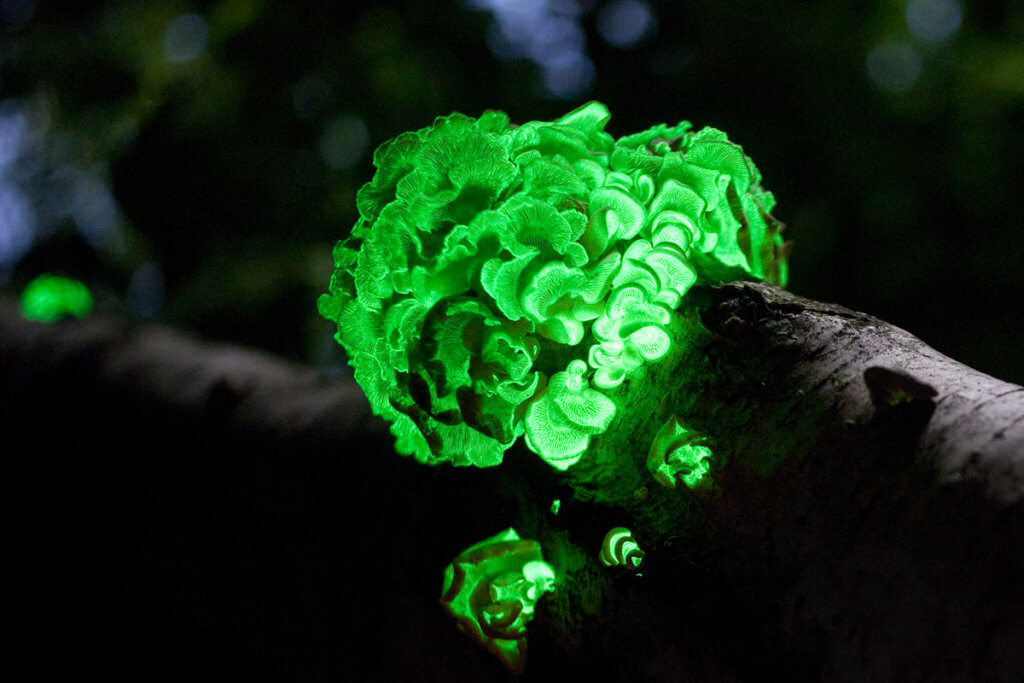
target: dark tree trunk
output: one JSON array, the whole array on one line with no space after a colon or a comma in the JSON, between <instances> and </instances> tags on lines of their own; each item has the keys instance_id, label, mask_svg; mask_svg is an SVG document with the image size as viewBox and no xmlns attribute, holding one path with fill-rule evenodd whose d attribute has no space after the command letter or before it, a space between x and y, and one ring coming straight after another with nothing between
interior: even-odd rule
<instances>
[{"instance_id":1,"label":"dark tree trunk","mask_svg":"<svg viewBox=\"0 0 1024 683\"><path fill-rule=\"evenodd\" d=\"M593 453L562 475L523 449L511 450L502 466L485 470L424 467L394 455L385 425L371 416L358 386L256 352L205 343L157 326L134 327L103 317L46 326L23 321L8 301L0 309L0 413L6 436L6 499L11 507L17 662L36 678L61 666L118 679L228 676L250 680L501 680L511 675L454 629L437 605L443 568L461 549L508 526L541 541L546 557L564 576L557 593L545 597L530 630L531 659L522 680L588 677L595 680L1021 680L1024 668L1024 389L984 376L937 353L905 332L864 314L794 296L770 286L742 282L698 292L679 353L625 390L622 411L634 416L594 442ZM653 482L643 466L654 430L672 414L708 435L718 464L708 490L667 489ZM629 526L647 552L641 575L601 567L596 558L602 535L613 526Z\"/></svg>"}]
</instances>

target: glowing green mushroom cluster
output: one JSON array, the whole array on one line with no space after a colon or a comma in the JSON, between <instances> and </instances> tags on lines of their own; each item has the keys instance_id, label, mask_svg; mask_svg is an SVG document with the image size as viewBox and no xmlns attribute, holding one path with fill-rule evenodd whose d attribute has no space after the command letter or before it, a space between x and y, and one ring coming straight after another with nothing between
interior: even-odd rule
<instances>
[{"instance_id":1,"label":"glowing green mushroom cluster","mask_svg":"<svg viewBox=\"0 0 1024 683\"><path fill-rule=\"evenodd\" d=\"M694 133L686 122L615 139L603 130L611 115L601 103L592 102L555 121L511 125L505 113L489 110L477 120L457 113L437 119L431 127L402 134L375 151L376 176L358 192L359 222L334 251L336 268L328 293L319 301L321 314L337 323L338 337L375 412L391 421L397 450L426 463L495 466L518 437L553 466L563 470L581 458L593 437L607 430L617 410L612 396L633 369L666 356L672 343L667 326L685 294L699 280L758 278L783 283L786 271L779 224L769 213L775 203L751 161L723 132L709 127Z\"/></svg>"}]
</instances>

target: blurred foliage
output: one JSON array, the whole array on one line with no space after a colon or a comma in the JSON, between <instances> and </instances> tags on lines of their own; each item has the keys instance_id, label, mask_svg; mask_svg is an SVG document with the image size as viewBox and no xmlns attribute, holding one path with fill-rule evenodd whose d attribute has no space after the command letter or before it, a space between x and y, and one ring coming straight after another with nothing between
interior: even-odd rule
<instances>
[{"instance_id":1,"label":"blurred foliage","mask_svg":"<svg viewBox=\"0 0 1024 683\"><path fill-rule=\"evenodd\" d=\"M331 273L330 246L355 223L355 190L372 175L372 147L401 132L421 128L440 114L502 109L514 120L552 119L588 99L600 99L615 113L608 130L617 136L681 118L725 129L758 162L795 246L789 287L801 295L838 302L896 323L956 359L1010 381L1024 382L1024 305L1024 239L1024 1L872 0L670 2L666 0L413 0L359 4L249 0L62 3L30 0L0 0L0 284L16 292L42 271L81 278L96 295L98 308L112 308L325 365L340 361L329 323L316 317L315 302Z\"/></svg>"}]
</instances>

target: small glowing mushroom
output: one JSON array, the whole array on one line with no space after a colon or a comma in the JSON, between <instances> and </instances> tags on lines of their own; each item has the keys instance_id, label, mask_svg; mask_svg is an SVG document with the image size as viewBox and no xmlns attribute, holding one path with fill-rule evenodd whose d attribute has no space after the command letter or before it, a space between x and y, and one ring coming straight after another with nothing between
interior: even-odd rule
<instances>
[{"instance_id":1,"label":"small glowing mushroom","mask_svg":"<svg viewBox=\"0 0 1024 683\"><path fill-rule=\"evenodd\" d=\"M703 443L704 435L688 427L676 416L672 416L659 430L655 436L647 460L647 467L656 481L669 488L676 488L679 481L689 488L694 488L704 479L710 468L711 449Z\"/></svg>"},{"instance_id":2,"label":"small glowing mushroom","mask_svg":"<svg viewBox=\"0 0 1024 683\"><path fill-rule=\"evenodd\" d=\"M543 593L554 590L556 576L553 568L543 560L539 543L533 540L522 540L514 529L510 528L468 548L453 560L445 572L441 603L460 629L497 657L511 670L518 673L524 669L527 646L525 638L527 625L533 616L536 604Z\"/></svg>"},{"instance_id":3,"label":"small glowing mushroom","mask_svg":"<svg viewBox=\"0 0 1024 683\"><path fill-rule=\"evenodd\" d=\"M52 322L69 317L85 318L93 309L93 299L87 287L79 281L50 274L43 274L31 281L25 289L21 298L21 306L23 314L28 319L43 322Z\"/></svg>"},{"instance_id":4,"label":"small glowing mushroom","mask_svg":"<svg viewBox=\"0 0 1024 683\"><path fill-rule=\"evenodd\" d=\"M625 566L635 571L639 569L645 555L630 530L624 527L615 527L605 535L599 557L602 564L606 566Z\"/></svg>"}]
</instances>

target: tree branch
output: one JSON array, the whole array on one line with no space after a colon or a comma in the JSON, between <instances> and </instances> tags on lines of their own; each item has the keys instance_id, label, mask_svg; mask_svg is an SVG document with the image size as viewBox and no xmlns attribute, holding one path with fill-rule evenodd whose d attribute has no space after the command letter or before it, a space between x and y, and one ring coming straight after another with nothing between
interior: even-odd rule
<instances>
[{"instance_id":1,"label":"tree branch","mask_svg":"<svg viewBox=\"0 0 1024 683\"><path fill-rule=\"evenodd\" d=\"M733 283L694 294L704 331L679 356L627 390L625 411L648 417L595 441L594 453L561 476L521 449L510 451L503 466L486 470L423 467L393 455L385 426L370 414L359 387L261 353L202 342L158 326L133 327L105 317L45 326L22 320L11 301L0 304L0 412L8 438L30 438L8 465L16 514L29 521L18 538L26 583L52 611L58 603L72 616L65 626L27 612L28 633L78 634L93 603L83 592L101 590L128 615L99 630L85 659L108 667L112 637L128 638L139 660L157 661L169 645L183 652L174 669L187 674L191 654L209 640L234 670L337 671L382 677L442 669L450 680L501 680L497 665L444 622L436 602L442 567L462 548L509 525L542 542L546 556L567 578L532 625L526 680L573 674L714 680L782 675L797 680L1014 679L1024 673L1024 388L1001 382L946 358L904 331L866 315L754 283ZM713 472L715 488L694 493L660 487L643 467L653 432L670 415L679 415L709 436L722 466ZM598 566L596 549L604 530L629 525L647 552L642 578ZM97 529L84 566L67 563L84 539L76 523L85 519ZM146 601L154 609L142 616L130 607ZM564 502L557 517L548 508L556 496ZM357 624L363 641L341 635ZM52 598L52 585L74 586Z\"/></svg>"},{"instance_id":2,"label":"tree branch","mask_svg":"<svg viewBox=\"0 0 1024 683\"><path fill-rule=\"evenodd\" d=\"M884 421L887 428L907 427L920 433L914 458L934 468L940 481L977 481L983 483L991 496L1006 504L1024 499L1024 458L1020 457L1024 438L1024 387L1003 382L971 369L939 353L905 331L873 317L837 306L806 300L765 284L724 285L715 295L713 306L703 318L712 330L727 338L744 338L770 362L783 362L792 357L791 375L826 404L834 407L845 421L857 424ZM915 404L934 407L930 416L909 408Z\"/></svg>"}]
</instances>

